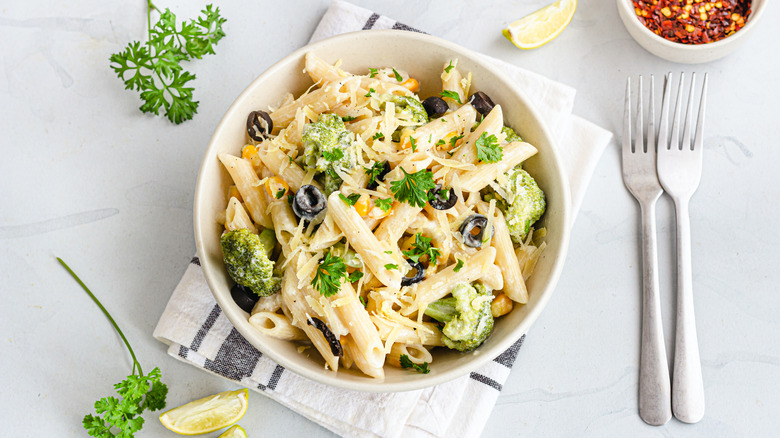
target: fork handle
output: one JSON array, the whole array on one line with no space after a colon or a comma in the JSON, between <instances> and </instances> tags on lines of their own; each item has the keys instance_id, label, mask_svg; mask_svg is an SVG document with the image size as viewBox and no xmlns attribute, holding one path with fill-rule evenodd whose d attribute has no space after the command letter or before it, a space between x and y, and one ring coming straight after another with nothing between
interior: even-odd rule
<instances>
[{"instance_id":1,"label":"fork handle","mask_svg":"<svg viewBox=\"0 0 780 438\"><path fill-rule=\"evenodd\" d=\"M687 423L695 423L702 419L705 409L703 382L695 323L691 261L691 248L690 223L687 199L675 200L675 205L677 228L677 247L678 281L675 349L674 362L672 403L674 415L678 420Z\"/></svg>"},{"instance_id":2,"label":"fork handle","mask_svg":"<svg viewBox=\"0 0 780 438\"><path fill-rule=\"evenodd\" d=\"M641 206L642 222L643 289L642 324L639 386L639 409L640 417L647 423L651 425L664 425L671 417L671 389L668 364L664 342L658 282L655 207L655 200Z\"/></svg>"}]
</instances>

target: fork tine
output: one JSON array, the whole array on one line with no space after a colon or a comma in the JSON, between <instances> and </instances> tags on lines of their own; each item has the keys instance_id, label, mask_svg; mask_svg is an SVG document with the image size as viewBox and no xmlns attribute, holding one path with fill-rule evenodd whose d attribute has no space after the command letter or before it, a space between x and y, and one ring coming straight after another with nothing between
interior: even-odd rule
<instances>
[{"instance_id":1,"label":"fork tine","mask_svg":"<svg viewBox=\"0 0 780 438\"><path fill-rule=\"evenodd\" d=\"M680 73L680 79L675 107L669 148L674 148L679 150L681 147L679 140L680 123L681 115L681 109L683 97L684 85L684 73Z\"/></svg>"},{"instance_id":2,"label":"fork tine","mask_svg":"<svg viewBox=\"0 0 780 438\"><path fill-rule=\"evenodd\" d=\"M644 139L643 107L643 77L640 75L638 83L637 106L635 141L635 152L647 152L647 148Z\"/></svg>"},{"instance_id":3,"label":"fork tine","mask_svg":"<svg viewBox=\"0 0 780 438\"><path fill-rule=\"evenodd\" d=\"M665 77L664 86L664 91L662 100L661 113L659 125L657 145L659 150L660 148L668 149L669 145L668 140L668 123L669 103L671 88L672 73L671 72Z\"/></svg>"},{"instance_id":4,"label":"fork tine","mask_svg":"<svg viewBox=\"0 0 780 438\"><path fill-rule=\"evenodd\" d=\"M708 75L709 74L705 73L703 82L702 89L701 99L699 105L699 109L697 121L696 131L693 144L692 146L692 150L702 151L703 147L703 127L705 116L706 99L707 89Z\"/></svg>"},{"instance_id":5,"label":"fork tine","mask_svg":"<svg viewBox=\"0 0 780 438\"><path fill-rule=\"evenodd\" d=\"M631 115L631 108L630 110L631 103L630 94L631 86L630 75L627 79L624 109L623 132L622 140L624 153L629 152L633 152L632 144Z\"/></svg>"},{"instance_id":6,"label":"fork tine","mask_svg":"<svg viewBox=\"0 0 780 438\"><path fill-rule=\"evenodd\" d=\"M687 106L686 111L685 121L683 130L682 149L686 149L690 150L694 147L691 143L691 129L693 113L693 109L695 90L695 80L696 78L695 73L692 73L691 82L689 90L689 97Z\"/></svg>"},{"instance_id":7,"label":"fork tine","mask_svg":"<svg viewBox=\"0 0 780 438\"><path fill-rule=\"evenodd\" d=\"M650 74L650 90L649 97L650 101L649 106L649 120L647 130L647 148L653 148L653 150L657 150L657 146L655 138L655 107L654 76Z\"/></svg>"}]
</instances>

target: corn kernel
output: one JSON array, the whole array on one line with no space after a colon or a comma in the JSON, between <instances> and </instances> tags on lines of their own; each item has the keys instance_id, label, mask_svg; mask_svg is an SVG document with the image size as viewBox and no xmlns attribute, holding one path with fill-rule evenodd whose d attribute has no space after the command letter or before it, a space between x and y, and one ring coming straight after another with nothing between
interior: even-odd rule
<instances>
[{"instance_id":1,"label":"corn kernel","mask_svg":"<svg viewBox=\"0 0 780 438\"><path fill-rule=\"evenodd\" d=\"M680 19L683 19L684 20L689 18L689 14L686 12L684 12L684 13L680 15Z\"/></svg>"},{"instance_id":2,"label":"corn kernel","mask_svg":"<svg viewBox=\"0 0 780 438\"><path fill-rule=\"evenodd\" d=\"M708 17L708 16L705 11L702 10L699 15L699 16L702 21L706 21Z\"/></svg>"},{"instance_id":3,"label":"corn kernel","mask_svg":"<svg viewBox=\"0 0 780 438\"><path fill-rule=\"evenodd\" d=\"M358 213L361 217L365 217L368 213L370 209L371 204L370 199L368 195L363 194L358 200L355 204L355 208Z\"/></svg>"},{"instance_id":4,"label":"corn kernel","mask_svg":"<svg viewBox=\"0 0 780 438\"><path fill-rule=\"evenodd\" d=\"M402 86L406 88L412 92L415 92L419 91L419 83L416 79L412 78L410 78L400 84Z\"/></svg>"},{"instance_id":5,"label":"corn kernel","mask_svg":"<svg viewBox=\"0 0 780 438\"><path fill-rule=\"evenodd\" d=\"M687 26L686 24L686 31L690 33L692 33L695 29L696 28L692 25L688 24Z\"/></svg>"},{"instance_id":6,"label":"corn kernel","mask_svg":"<svg viewBox=\"0 0 780 438\"><path fill-rule=\"evenodd\" d=\"M268 195L272 199L281 199L289 192L289 185L281 177L275 176L268 179L265 184L265 188Z\"/></svg>"},{"instance_id":7,"label":"corn kernel","mask_svg":"<svg viewBox=\"0 0 780 438\"><path fill-rule=\"evenodd\" d=\"M738 21L740 19L740 15L737 13L732 13L731 18L734 21Z\"/></svg>"},{"instance_id":8,"label":"corn kernel","mask_svg":"<svg viewBox=\"0 0 780 438\"><path fill-rule=\"evenodd\" d=\"M684 9L689 12L692 10L692 6L689 4L685 6Z\"/></svg>"},{"instance_id":9,"label":"corn kernel","mask_svg":"<svg viewBox=\"0 0 780 438\"><path fill-rule=\"evenodd\" d=\"M504 315L510 312L513 307L513 303L511 299L505 294L501 293L494 298L491 304L491 312L493 317L496 318Z\"/></svg>"},{"instance_id":10,"label":"corn kernel","mask_svg":"<svg viewBox=\"0 0 780 438\"><path fill-rule=\"evenodd\" d=\"M723 6L722 2L719 1L715 3L715 7L718 8L722 8Z\"/></svg>"},{"instance_id":11,"label":"corn kernel","mask_svg":"<svg viewBox=\"0 0 780 438\"><path fill-rule=\"evenodd\" d=\"M671 16L671 12L669 8L667 7L665 7L661 9L661 12L664 16L669 17Z\"/></svg>"},{"instance_id":12,"label":"corn kernel","mask_svg":"<svg viewBox=\"0 0 780 438\"><path fill-rule=\"evenodd\" d=\"M704 7L706 11L710 11L712 6L712 4L710 3L706 3Z\"/></svg>"}]
</instances>

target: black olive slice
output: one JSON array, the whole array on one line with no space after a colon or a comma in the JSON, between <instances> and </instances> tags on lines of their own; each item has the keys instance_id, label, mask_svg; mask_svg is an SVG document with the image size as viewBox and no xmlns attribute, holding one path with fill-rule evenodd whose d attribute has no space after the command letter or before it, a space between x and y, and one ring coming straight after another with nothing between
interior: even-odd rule
<instances>
[{"instance_id":1,"label":"black olive slice","mask_svg":"<svg viewBox=\"0 0 780 438\"><path fill-rule=\"evenodd\" d=\"M292 203L292 207L295 214L300 218L312 221L320 217L326 209L327 205L327 200L321 191L316 187L312 185L304 185L296 192Z\"/></svg>"},{"instance_id":2,"label":"black olive slice","mask_svg":"<svg viewBox=\"0 0 780 438\"><path fill-rule=\"evenodd\" d=\"M339 357L343 356L343 350L342 345L339 340L335 335L328 327L326 323L319 319L315 317L309 317L307 321L307 325L312 325L316 328L321 331L323 335L329 344L333 355Z\"/></svg>"},{"instance_id":3,"label":"black olive slice","mask_svg":"<svg viewBox=\"0 0 780 438\"><path fill-rule=\"evenodd\" d=\"M471 95L468 102L474 107L476 111L480 113L483 117L487 116L492 110L495 105L488 95L481 91L478 91Z\"/></svg>"},{"instance_id":4,"label":"black olive slice","mask_svg":"<svg viewBox=\"0 0 780 438\"><path fill-rule=\"evenodd\" d=\"M256 294L249 289L249 288L239 284L235 284L231 289L231 295L233 299L240 308L248 313L252 311L259 298Z\"/></svg>"},{"instance_id":5,"label":"black olive slice","mask_svg":"<svg viewBox=\"0 0 780 438\"><path fill-rule=\"evenodd\" d=\"M386 161L382 163L382 167L383 166L381 171L367 187L367 189L371 190L375 190L378 186L379 182L384 181L384 177L390 172L391 168L389 162Z\"/></svg>"},{"instance_id":6,"label":"black olive slice","mask_svg":"<svg viewBox=\"0 0 780 438\"><path fill-rule=\"evenodd\" d=\"M436 184L435 188L430 190L428 193L429 203L434 209L441 210L447 210L453 207L458 202L458 198L453 187L448 192L444 191L445 197L442 193L442 184Z\"/></svg>"},{"instance_id":7,"label":"black olive slice","mask_svg":"<svg viewBox=\"0 0 780 438\"><path fill-rule=\"evenodd\" d=\"M433 117L437 116L442 115L448 111L449 107L447 103L441 98L437 96L432 96L425 99L422 104L426 111L429 117Z\"/></svg>"},{"instance_id":8,"label":"black olive slice","mask_svg":"<svg viewBox=\"0 0 780 438\"><path fill-rule=\"evenodd\" d=\"M420 282L424 279L425 269L421 262L415 262L410 259L406 260L412 268L412 269L416 270L416 274L412 277L403 277L401 281L401 286L409 286L416 283Z\"/></svg>"},{"instance_id":9,"label":"black olive slice","mask_svg":"<svg viewBox=\"0 0 780 438\"><path fill-rule=\"evenodd\" d=\"M246 126L247 132L250 138L256 141L263 141L273 129L273 122L270 116L267 112L260 110L256 111L252 111L248 116Z\"/></svg>"},{"instance_id":10,"label":"black olive slice","mask_svg":"<svg viewBox=\"0 0 780 438\"><path fill-rule=\"evenodd\" d=\"M460 232L463 236L464 244L470 247L477 248L481 247L485 230L488 221L486 216L479 214L475 214L467 217L462 224L460 228ZM478 229L478 232L473 232Z\"/></svg>"}]
</instances>

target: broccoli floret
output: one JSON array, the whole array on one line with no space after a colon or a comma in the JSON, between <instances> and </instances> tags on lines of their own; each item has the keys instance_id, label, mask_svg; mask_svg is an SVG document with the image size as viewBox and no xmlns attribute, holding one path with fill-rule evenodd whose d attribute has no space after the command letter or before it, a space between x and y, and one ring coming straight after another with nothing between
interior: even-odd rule
<instances>
[{"instance_id":1,"label":"broccoli floret","mask_svg":"<svg viewBox=\"0 0 780 438\"><path fill-rule=\"evenodd\" d=\"M230 277L237 283L247 287L260 297L269 296L279 291L281 287L281 278L273 276L274 262L269 259L260 236L256 235L246 229L238 229L223 234L221 238L221 244L224 262Z\"/></svg>"},{"instance_id":2,"label":"broccoli floret","mask_svg":"<svg viewBox=\"0 0 780 438\"><path fill-rule=\"evenodd\" d=\"M497 191L489 186L483 191L483 200L497 199L497 205L504 215L513 241L518 244L525 239L531 227L544 213L546 205L544 192L539 187L536 182L521 166L516 166L494 182L506 195L506 199Z\"/></svg>"},{"instance_id":3,"label":"broccoli floret","mask_svg":"<svg viewBox=\"0 0 780 438\"><path fill-rule=\"evenodd\" d=\"M452 290L452 297L444 298L430 303L426 309L425 314L445 324L442 330L442 340L448 348L464 352L473 350L483 343L491 333L494 325L494 319L491 312L492 293L479 283L471 285L467 283L459 283Z\"/></svg>"},{"instance_id":4,"label":"broccoli floret","mask_svg":"<svg viewBox=\"0 0 780 438\"><path fill-rule=\"evenodd\" d=\"M341 117L335 114L321 114L317 121L304 127L302 135L302 142L304 146L304 153L303 164L306 171L313 170L319 175L323 175L325 193L326 197L341 186L342 180L336 170L348 173L357 166L357 148L353 141L355 135L347 130Z\"/></svg>"},{"instance_id":5,"label":"broccoli floret","mask_svg":"<svg viewBox=\"0 0 780 438\"><path fill-rule=\"evenodd\" d=\"M502 127L501 131L506 137L505 142L510 143L517 141L522 141L521 137L511 128L507 126L503 126L505 127Z\"/></svg>"},{"instance_id":6,"label":"broccoli floret","mask_svg":"<svg viewBox=\"0 0 780 438\"><path fill-rule=\"evenodd\" d=\"M393 102L395 105L395 113L410 122L415 126L420 126L429 122L428 115L421 101L414 96L401 96L390 94L382 94L376 97L381 103L380 108L384 110L386 102Z\"/></svg>"}]
</instances>

